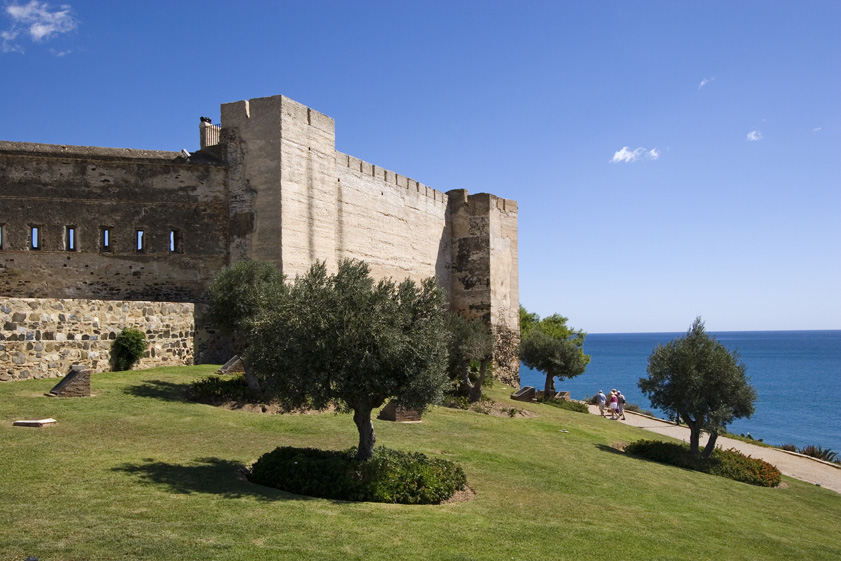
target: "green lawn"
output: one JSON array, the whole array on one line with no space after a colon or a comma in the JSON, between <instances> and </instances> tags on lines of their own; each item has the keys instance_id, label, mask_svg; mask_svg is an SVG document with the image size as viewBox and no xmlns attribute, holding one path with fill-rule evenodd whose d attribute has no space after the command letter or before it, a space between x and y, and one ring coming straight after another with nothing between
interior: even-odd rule
<instances>
[{"instance_id":1,"label":"green lawn","mask_svg":"<svg viewBox=\"0 0 841 561\"><path fill-rule=\"evenodd\" d=\"M540 413L536 418L503 418L434 407L419 425L374 421L379 445L442 456L460 463L477 495L472 501L438 506L412 506L339 502L303 497L253 485L238 477L238 469L280 444L342 449L356 444L356 429L349 415L332 414L275 416L224 410L183 400L188 382L216 370L203 366L93 375L94 398L53 399L43 396L58 380L38 380L0 384L0 559L20 561L31 555L43 561L138 559L184 560L355 559L552 560L559 559L732 560L783 559L836 560L841 558L841 495L787 478L785 489L760 488L628 457L609 446L653 435L596 417L536 404L521 405ZM41 429L12 427L14 419L57 418L58 425ZM510 391L498 385L489 392L495 399L506 400Z\"/></svg>"}]
</instances>

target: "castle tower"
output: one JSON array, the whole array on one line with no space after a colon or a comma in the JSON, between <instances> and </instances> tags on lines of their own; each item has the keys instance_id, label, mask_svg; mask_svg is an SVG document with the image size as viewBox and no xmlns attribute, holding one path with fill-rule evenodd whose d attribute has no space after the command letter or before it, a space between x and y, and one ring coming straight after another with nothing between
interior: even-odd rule
<instances>
[{"instance_id":1,"label":"castle tower","mask_svg":"<svg viewBox=\"0 0 841 561\"><path fill-rule=\"evenodd\" d=\"M335 131L334 120L284 96L275 96L225 104L221 106L222 141L227 145L227 158L230 166L229 185L231 196L231 261L246 258L275 262L289 277L306 271L315 260L325 260L329 266L336 264L336 239L337 209Z\"/></svg>"}]
</instances>

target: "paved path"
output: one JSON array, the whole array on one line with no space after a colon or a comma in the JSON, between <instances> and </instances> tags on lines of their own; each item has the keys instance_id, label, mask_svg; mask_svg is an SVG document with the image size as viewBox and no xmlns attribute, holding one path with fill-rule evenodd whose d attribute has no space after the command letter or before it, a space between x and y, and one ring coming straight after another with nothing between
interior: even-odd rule
<instances>
[{"instance_id":1,"label":"paved path","mask_svg":"<svg viewBox=\"0 0 841 561\"><path fill-rule=\"evenodd\" d=\"M717 441L717 446L727 449L733 448L745 454L756 458L760 458L774 465L785 475L827 488L841 494L841 466L820 461L810 457L783 451L778 449L750 444L742 441L720 436ZM618 422L676 438L688 442L690 432L687 427L676 425L670 422L626 411L626 420L612 421L608 420L604 422ZM598 406L589 405L590 413L599 415ZM706 434L702 432L701 441L701 447L705 445L707 438Z\"/></svg>"}]
</instances>

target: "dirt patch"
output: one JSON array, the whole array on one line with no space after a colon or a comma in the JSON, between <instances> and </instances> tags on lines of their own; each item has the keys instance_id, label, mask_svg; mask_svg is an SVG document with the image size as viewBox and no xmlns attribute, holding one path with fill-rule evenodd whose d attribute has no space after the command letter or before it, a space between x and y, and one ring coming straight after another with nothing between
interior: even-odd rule
<instances>
[{"instance_id":1,"label":"dirt patch","mask_svg":"<svg viewBox=\"0 0 841 561\"><path fill-rule=\"evenodd\" d=\"M538 417L537 413L507 404L489 400L483 400L469 406L467 410L488 415L497 417L520 418L529 418ZM460 407L449 407L458 410L465 410Z\"/></svg>"},{"instance_id":2,"label":"dirt patch","mask_svg":"<svg viewBox=\"0 0 841 561\"><path fill-rule=\"evenodd\" d=\"M464 502L472 500L477 495L474 489L467 485L463 489L457 492L447 500L441 502L440 504L447 504Z\"/></svg>"},{"instance_id":3,"label":"dirt patch","mask_svg":"<svg viewBox=\"0 0 841 561\"><path fill-rule=\"evenodd\" d=\"M305 409L298 409L290 411L285 411L276 403L244 403L233 401L215 402L199 402L229 410L235 410L253 413L259 413L279 415L279 414L312 415L327 412L334 412L336 408L331 406L323 410Z\"/></svg>"}]
</instances>

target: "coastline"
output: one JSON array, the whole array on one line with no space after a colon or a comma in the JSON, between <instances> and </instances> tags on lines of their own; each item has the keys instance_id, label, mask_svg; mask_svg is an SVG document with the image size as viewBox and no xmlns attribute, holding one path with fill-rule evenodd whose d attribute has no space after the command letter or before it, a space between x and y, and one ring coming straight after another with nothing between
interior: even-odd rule
<instances>
[{"instance_id":1,"label":"coastline","mask_svg":"<svg viewBox=\"0 0 841 561\"><path fill-rule=\"evenodd\" d=\"M719 435L717 444L720 448L735 449L746 455L764 460L776 466L783 474L814 485L820 486L841 494L841 466L805 455L776 448L755 445ZM681 425L644 414L626 411L624 421L605 419L605 422L618 422L688 442L689 438L689 429ZM591 414L600 415L598 407L594 405L587 405ZM701 446L707 442L707 434L701 433Z\"/></svg>"}]
</instances>

